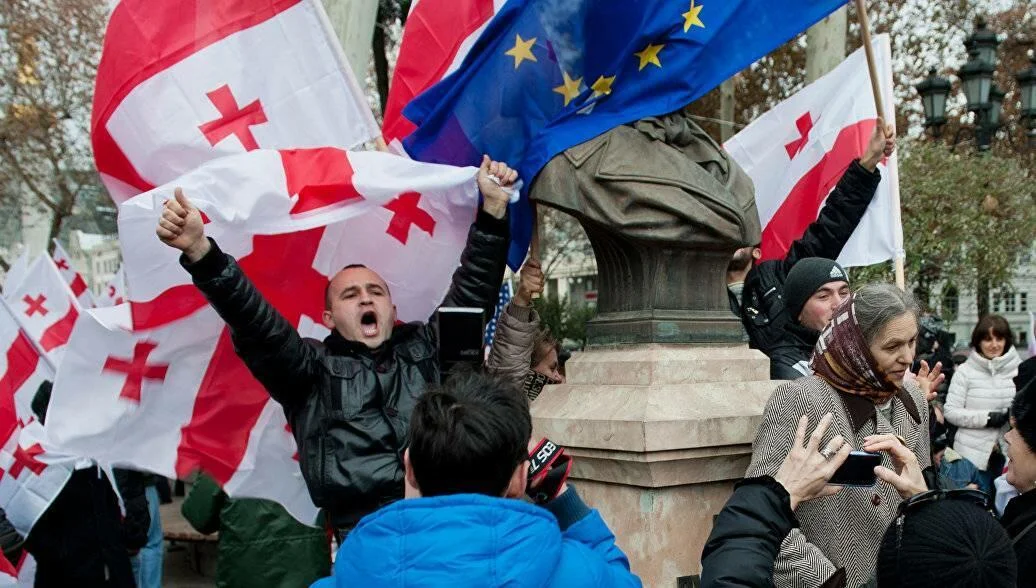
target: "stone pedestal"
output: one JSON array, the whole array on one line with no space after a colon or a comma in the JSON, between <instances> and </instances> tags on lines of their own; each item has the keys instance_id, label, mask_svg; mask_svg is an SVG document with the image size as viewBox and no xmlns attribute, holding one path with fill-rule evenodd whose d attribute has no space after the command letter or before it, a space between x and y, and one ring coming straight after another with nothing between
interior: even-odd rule
<instances>
[{"instance_id":1,"label":"stone pedestal","mask_svg":"<svg viewBox=\"0 0 1036 588\"><path fill-rule=\"evenodd\" d=\"M694 586L692 578L700 573L700 555L714 518L729 497L734 483L743 476L750 460L751 448L762 410L776 383L769 381L768 359L743 345L682 345L653 343L627 346L597 346L574 356L567 364L568 383L547 388L532 405L535 434L548 437L566 447L575 460L572 479L587 503L600 510L645 586Z\"/></svg>"}]
</instances>

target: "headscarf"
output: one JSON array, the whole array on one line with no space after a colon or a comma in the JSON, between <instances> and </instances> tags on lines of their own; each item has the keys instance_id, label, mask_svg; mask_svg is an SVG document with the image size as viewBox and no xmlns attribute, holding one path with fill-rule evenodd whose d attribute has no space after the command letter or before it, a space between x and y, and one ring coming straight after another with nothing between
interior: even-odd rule
<instances>
[{"instance_id":1,"label":"headscarf","mask_svg":"<svg viewBox=\"0 0 1036 588\"><path fill-rule=\"evenodd\" d=\"M899 386L888 378L877 365L855 315L855 304L856 294L852 294L835 312L832 320L822 332L814 350L810 366L815 373L840 392L865 397L879 405L886 403L899 392Z\"/></svg>"}]
</instances>

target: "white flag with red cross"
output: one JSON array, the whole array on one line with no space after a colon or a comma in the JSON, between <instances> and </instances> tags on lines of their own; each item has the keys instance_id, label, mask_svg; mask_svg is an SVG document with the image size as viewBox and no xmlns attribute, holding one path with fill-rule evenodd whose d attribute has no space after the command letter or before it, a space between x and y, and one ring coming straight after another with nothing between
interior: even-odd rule
<instances>
[{"instance_id":1,"label":"white flag with red cross","mask_svg":"<svg viewBox=\"0 0 1036 588\"><path fill-rule=\"evenodd\" d=\"M40 255L30 266L24 277L16 287L5 292L5 298L23 328L46 354L50 362L55 366L59 365L73 328L80 315L82 308L52 259L45 255Z\"/></svg>"},{"instance_id":2,"label":"white flag with red cross","mask_svg":"<svg viewBox=\"0 0 1036 588\"><path fill-rule=\"evenodd\" d=\"M120 266L101 294L97 299L97 307L103 307L116 306L126 301L126 288L123 268Z\"/></svg>"},{"instance_id":3,"label":"white flag with red cross","mask_svg":"<svg viewBox=\"0 0 1036 588\"><path fill-rule=\"evenodd\" d=\"M759 218L763 227L761 246L764 259L779 259L785 256L793 242L801 237L810 223L816 220L827 197L854 159L861 157L877 122L865 54L862 48L848 57L835 69L762 115L723 146L754 181ZM901 254L903 241L898 204L898 156L894 153L878 166L883 177L865 215L837 259L844 266L862 266L891 259ZM893 104L891 52L888 35L882 34L872 39L885 105ZM894 118L886 114L885 120L891 122Z\"/></svg>"},{"instance_id":4,"label":"white flag with red cross","mask_svg":"<svg viewBox=\"0 0 1036 588\"><path fill-rule=\"evenodd\" d=\"M214 158L262 148L271 149L322 147L354 148L380 134L365 97L346 62L318 0L121 0L112 8L97 76L91 126L91 136L96 166L116 203L175 179Z\"/></svg>"},{"instance_id":5,"label":"white flag with red cross","mask_svg":"<svg viewBox=\"0 0 1036 588\"><path fill-rule=\"evenodd\" d=\"M235 354L228 330L191 282L179 262L179 252L161 243L153 233L165 202L179 185L203 214L207 234L235 259L267 300L304 333L320 322L328 278L346 265L360 262L380 273L388 283L401 320L426 320L446 293L477 208L476 169L427 164L380 152L353 153L330 148L282 151L259 150L214 160L175 181L122 204L119 221L130 304L85 312L74 331L58 375L47 427L61 449L113 465L125 465L181 478L200 468L214 477L231 496L256 496L279 501L300 520L311 524L315 513L298 470L295 444L282 412Z\"/></svg>"},{"instance_id":6,"label":"white flag with red cross","mask_svg":"<svg viewBox=\"0 0 1036 588\"><path fill-rule=\"evenodd\" d=\"M44 430L31 410L31 403L41 384L54 378L53 369L38 347L21 327L11 308L4 301L0 306L0 407L0 506L14 527L25 537L61 490L71 475L75 459L55 451L47 439Z\"/></svg>"},{"instance_id":7,"label":"white flag with red cross","mask_svg":"<svg viewBox=\"0 0 1036 588\"><path fill-rule=\"evenodd\" d=\"M62 277L68 285L79 304L83 308L93 308L95 304L93 296L84 277L73 265L70 256L57 239L54 239L53 262Z\"/></svg>"},{"instance_id":8,"label":"white flag with red cross","mask_svg":"<svg viewBox=\"0 0 1036 588\"><path fill-rule=\"evenodd\" d=\"M9 268L5 274L3 285L4 292L6 292L19 284L24 277L29 265L29 251L27 247L23 247L18 257L11 263Z\"/></svg>"}]
</instances>

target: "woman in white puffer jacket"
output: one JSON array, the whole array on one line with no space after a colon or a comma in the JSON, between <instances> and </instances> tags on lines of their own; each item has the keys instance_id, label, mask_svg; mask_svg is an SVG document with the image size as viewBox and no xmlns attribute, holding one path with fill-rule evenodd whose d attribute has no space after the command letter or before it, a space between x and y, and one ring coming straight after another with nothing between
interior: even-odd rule
<instances>
[{"instance_id":1,"label":"woman in white puffer jacket","mask_svg":"<svg viewBox=\"0 0 1036 588\"><path fill-rule=\"evenodd\" d=\"M1013 379L1017 373L1020 359L1013 345L1013 336L1007 320L998 315L988 315L979 321L973 332L971 342L972 351L967 361L956 369L950 385L944 409L945 419L958 427L953 447L958 453L973 463L980 470L984 492L992 492L992 480L999 476L1003 462L1002 453L994 454L1008 429L1009 409L1016 392Z\"/></svg>"}]
</instances>

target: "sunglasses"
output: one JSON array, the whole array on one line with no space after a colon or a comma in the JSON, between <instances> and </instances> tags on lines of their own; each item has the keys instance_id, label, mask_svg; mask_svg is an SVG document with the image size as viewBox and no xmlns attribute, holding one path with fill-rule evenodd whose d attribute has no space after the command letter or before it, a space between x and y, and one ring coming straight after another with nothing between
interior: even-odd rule
<instances>
[{"instance_id":1,"label":"sunglasses","mask_svg":"<svg viewBox=\"0 0 1036 588\"><path fill-rule=\"evenodd\" d=\"M906 518L911 512L915 512L927 505L946 500L961 501L971 503L990 513L994 512L991 498L982 491L971 489L957 489L955 490L932 490L914 495L899 504L897 517L894 523L896 527L896 569L897 579L903 577L900 568L900 557L903 533Z\"/></svg>"}]
</instances>

